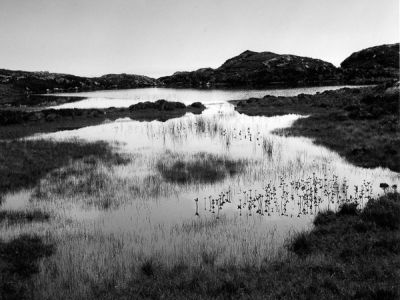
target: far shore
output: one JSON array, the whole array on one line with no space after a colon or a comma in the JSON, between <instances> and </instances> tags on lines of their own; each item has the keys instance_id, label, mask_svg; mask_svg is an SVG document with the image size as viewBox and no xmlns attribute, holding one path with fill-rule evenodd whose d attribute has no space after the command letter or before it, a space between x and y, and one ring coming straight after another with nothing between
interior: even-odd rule
<instances>
[{"instance_id":1,"label":"far shore","mask_svg":"<svg viewBox=\"0 0 400 300\"><path fill-rule=\"evenodd\" d=\"M154 103L146 102L133 105L127 108L87 109L45 109L39 110L30 108L22 109L0 109L0 139L12 139L26 137L38 133L44 133L76 129L84 127L97 125L109 121L114 121L121 118L128 118L139 121L154 121L152 120L165 121L174 118L182 117L187 113L199 114L206 108L202 104L197 102L187 106L185 104L177 102L170 102L163 100L159 100Z\"/></svg>"}]
</instances>

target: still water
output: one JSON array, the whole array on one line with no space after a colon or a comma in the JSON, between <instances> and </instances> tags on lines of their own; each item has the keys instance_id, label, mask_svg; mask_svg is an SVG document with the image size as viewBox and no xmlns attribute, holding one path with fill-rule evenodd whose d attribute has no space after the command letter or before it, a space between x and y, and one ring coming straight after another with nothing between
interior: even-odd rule
<instances>
[{"instance_id":1,"label":"still water","mask_svg":"<svg viewBox=\"0 0 400 300\"><path fill-rule=\"evenodd\" d=\"M363 205L372 196L383 193L378 186L383 181L390 185L399 183L399 174L382 168L368 169L353 166L335 153L323 147L313 144L312 140L306 138L278 136L272 132L277 129L288 127L296 120L305 116L291 115L268 117L251 117L237 113L228 100L262 96L266 94L288 96L303 93L314 93L339 87L319 87L278 90L250 90L242 91L151 88L119 91L106 91L72 94L70 95L89 97L84 100L58 106L66 108L111 107L128 106L141 101L153 101L160 99L190 103L200 100L207 107L201 115L188 114L165 122L142 122L124 119L71 131L64 131L38 136L47 138L62 139L77 138L91 141L104 140L115 145L117 150L131 157L131 162L124 166L116 166L111 173L113 179L99 196L65 194L61 197L53 197L52 201L72 218L84 222L88 219L97 231L127 234L130 240L140 241L142 251L158 251L175 258L180 252L193 253L193 247L218 247L231 259L250 245L265 250L259 243L266 238L265 233L274 230L275 239L282 241L291 230L299 230L310 226L312 219L319 210L328 208L335 209L344 201L356 201ZM244 166L240 171L215 182L172 182L163 177L158 165L179 160L189 162L195 160L199 153L215 154L222 158L239 162ZM107 205L95 201L104 198L103 194L108 195Z\"/></svg>"},{"instance_id":2,"label":"still water","mask_svg":"<svg viewBox=\"0 0 400 300\"><path fill-rule=\"evenodd\" d=\"M266 89L260 90L236 90L228 89L224 90L220 89L184 89L162 88L145 88L121 90L113 90L75 93L53 94L57 96L88 97L84 100L57 106L54 108L96 108L119 107L128 107L139 102L150 101L155 101L160 99L164 99L170 101L178 101L186 104L190 104L194 102L201 102L206 105L225 103L230 100L236 100L247 99L251 97L262 97L268 94L276 96L294 96L301 93L312 94L326 90L334 90L345 86L331 86L329 87L312 87L292 89L276 89L270 90Z\"/></svg>"}]
</instances>

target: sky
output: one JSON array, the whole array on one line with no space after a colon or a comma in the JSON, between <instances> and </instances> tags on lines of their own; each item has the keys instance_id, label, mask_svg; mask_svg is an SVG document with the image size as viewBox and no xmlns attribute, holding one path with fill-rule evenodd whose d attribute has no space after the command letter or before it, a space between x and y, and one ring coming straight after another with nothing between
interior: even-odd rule
<instances>
[{"instance_id":1,"label":"sky","mask_svg":"<svg viewBox=\"0 0 400 300\"><path fill-rule=\"evenodd\" d=\"M197 0L0 0L0 68L34 71L46 71L88 76L95 76L111 73L129 73L158 77L171 74L177 71L193 70L204 67L218 67L226 60L246 50L275 52L281 54L292 54L322 59L339 66L342 61L353 52L376 45L399 42L399 0Z\"/></svg>"}]
</instances>

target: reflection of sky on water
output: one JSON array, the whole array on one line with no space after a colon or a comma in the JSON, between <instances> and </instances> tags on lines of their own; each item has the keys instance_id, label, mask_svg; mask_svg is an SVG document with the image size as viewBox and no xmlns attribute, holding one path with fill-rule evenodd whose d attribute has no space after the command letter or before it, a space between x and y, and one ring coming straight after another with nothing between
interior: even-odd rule
<instances>
[{"instance_id":1,"label":"reflection of sky on water","mask_svg":"<svg viewBox=\"0 0 400 300\"><path fill-rule=\"evenodd\" d=\"M268 94L278 96L293 96L300 93L311 94L329 89L334 90L344 86L332 87L314 87L304 88L251 90L229 89L224 90L218 89L206 89L202 90L196 89L183 89L161 88L145 88L121 90L113 90L75 93L57 94L60 96L65 96L88 97L88 99L56 106L55 108L95 108L118 107L127 107L138 102L151 101L155 101L159 99L165 99L171 101L178 101L186 104L190 104L194 102L201 102L206 105L211 104L219 104L231 100L236 100L247 99L251 97L262 97Z\"/></svg>"},{"instance_id":2,"label":"reflection of sky on water","mask_svg":"<svg viewBox=\"0 0 400 300\"><path fill-rule=\"evenodd\" d=\"M109 106L114 103L115 98L122 98L125 104L131 101L155 100L161 98L182 101L182 95L189 103L206 99L207 109L200 115L187 114L183 117L165 121L140 122L126 119L71 131L65 131L43 135L58 139L76 137L88 140L102 140L121 143L120 151L139 154L140 159L135 159L127 166L117 167L117 175L130 179L140 185L149 176L159 176L156 167L158 160L169 159L168 152L177 153L189 159L192 154L199 152L213 153L236 159L246 159L249 163L248 168L242 173L213 184L203 184L181 185L164 182L166 193L157 196L151 195L133 199L117 209L103 212L101 220L104 229L130 231L132 227L141 228L146 224L173 223L198 218L215 218L219 210L210 211L210 198L215 199L223 192L231 191L232 203L225 204L219 214L245 219L254 218L283 229L292 226L305 226L312 216L307 213L299 216L299 204L294 200L286 205L286 216L281 216L282 203L278 203L269 217L257 215L243 209L241 218L237 208L239 201L244 201L244 191L252 190L253 195L265 193L264 189L267 183L277 187L277 198L282 197L283 192L279 185L283 179L289 191L294 194L291 182L299 182L308 178L328 178L327 189L333 189L332 174L337 175L336 184L342 186L345 182L349 187L349 194L353 193L354 187L369 181L375 196L379 191L379 182L386 182L392 184L399 181L399 175L388 170L378 168L373 170L352 166L336 154L323 147L314 145L310 139L278 136L271 134L275 129L288 127L301 116L291 115L271 117L251 117L237 113L232 105L224 101L237 97L259 96L264 95L266 91L207 91L160 89L139 89L135 90L85 93L86 97L100 95ZM322 88L312 89L304 89L268 91L272 94L287 95L316 92ZM95 98L66 105L70 107L90 106L95 103L103 107L103 102ZM195 209L194 198L199 198L198 207L199 216L194 217ZM272 147L272 153L266 153L266 147ZM327 204L322 202L320 207L326 208Z\"/></svg>"}]
</instances>

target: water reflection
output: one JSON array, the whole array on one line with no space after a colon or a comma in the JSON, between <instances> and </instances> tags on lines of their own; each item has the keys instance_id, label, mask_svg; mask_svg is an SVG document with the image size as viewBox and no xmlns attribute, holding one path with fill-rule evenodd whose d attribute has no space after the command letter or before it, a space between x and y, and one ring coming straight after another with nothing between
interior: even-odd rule
<instances>
[{"instance_id":1,"label":"water reflection","mask_svg":"<svg viewBox=\"0 0 400 300\"><path fill-rule=\"evenodd\" d=\"M362 205L371 197L383 192L378 186L384 181L390 185L399 183L399 174L380 168L368 169L352 166L335 153L314 144L307 138L277 136L272 133L275 129L288 127L302 115L291 115L268 117L251 117L237 113L232 105L223 100L237 97L224 91L199 92L195 95L189 95L194 91L168 90L173 96L169 98L168 94L149 94L143 99L141 89L132 91L103 92L111 97L120 97L125 92L127 99L121 100L126 105L136 101L164 98L171 100L181 100L181 96L185 94L189 103L204 99L208 108L200 115L187 114L182 117L165 121L140 122L126 119L71 131L64 131L38 136L47 138L64 139L76 137L88 140L105 140L111 143L118 143L118 150L130 156L133 160L127 165L117 166L110 170L103 170L105 182L95 196L69 193L75 187L69 186L64 194L62 188L55 194L49 189L48 204L72 218L79 218L84 231L118 234L127 246L132 241L130 253L143 257L143 253L160 254L166 262L186 257L188 261L200 261L204 251L221 251L221 259L240 261L244 257L250 257L259 263L264 260L266 251L271 251L269 241L278 248L291 229L300 230L309 226L314 215L320 210L329 208L336 209L342 202L357 201ZM219 176L218 180L182 181L167 180L159 170L160 163L170 162L172 157L178 161L190 162L205 156L201 152L221 156L233 163L241 160L240 172ZM89 99L82 102L68 104L69 107L115 105L114 100ZM319 89L297 89L273 92L276 94L315 92ZM266 91L253 91L243 95L263 95ZM252 248L259 248L259 255L250 254ZM43 189L55 184L43 182ZM73 177L68 183L73 186L76 181ZM131 93L139 93L130 101ZM210 93L216 93L209 99Z\"/></svg>"},{"instance_id":2,"label":"water reflection","mask_svg":"<svg viewBox=\"0 0 400 300\"><path fill-rule=\"evenodd\" d=\"M150 101L155 101L159 99L165 99L171 101L177 101L189 104L199 101L205 104L219 104L231 100L236 100L247 99L251 97L262 97L267 94L277 96L293 96L300 93L313 94L317 92L321 92L328 89L333 90L346 86L332 86L328 87L315 87L303 88L281 89L243 90L235 90L229 89L225 90L219 89L203 89L205 90L193 89L153 88L147 88L120 90L112 90L77 93L55 94L59 96L84 97L88 97L88 99L71 103L67 103L53 108L96 108L119 107L128 107L139 102Z\"/></svg>"},{"instance_id":3,"label":"water reflection","mask_svg":"<svg viewBox=\"0 0 400 300\"><path fill-rule=\"evenodd\" d=\"M323 147L313 145L310 139L278 136L272 134L273 130L290 126L300 116L292 115L269 117L251 117L234 112L232 104L210 104L201 116L188 114L183 117L163 122L139 122L125 119L119 121L72 131L66 131L45 135L54 138L64 138L77 137L89 140L104 140L123 144L121 151L132 154L140 155L140 159L133 160L130 165L116 168L116 176L136 182L138 186L146 186L134 195L136 200L154 198L156 202L145 202L151 219L157 222L168 222L187 219L194 215L193 210L198 207L197 216L202 210L210 212L209 200L202 208L203 199L211 199L214 207L212 211L218 215L222 213L233 213L240 207L239 216L245 212L250 215L257 213L277 218L290 217L301 217L315 214L320 209L335 208L343 201L358 200L364 204L370 196L378 194L380 182L396 183L399 179L399 175L386 169L364 169L350 165L336 154ZM246 168L242 172L213 183L194 183L181 185L175 182L165 182L157 168L158 163L171 160L170 152L189 160L196 154L202 152L223 155L234 160L246 160ZM359 193L350 196L351 191L346 191L348 196L340 192L343 186L358 188L363 194L359 200ZM124 225L125 209L137 209L127 206L120 207L121 216L117 218L121 223L119 227ZM229 193L229 201L220 196ZM202 214L202 217L210 217L210 214ZM155 193L161 189L164 193ZM199 199L196 203L192 199ZM127 222L127 227L132 226Z\"/></svg>"}]
</instances>

